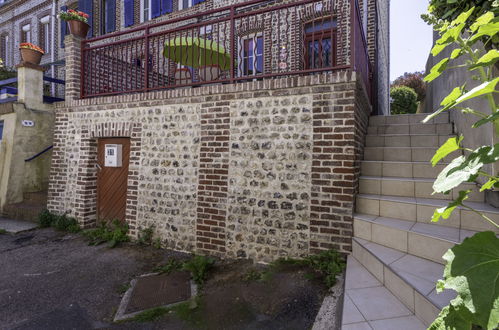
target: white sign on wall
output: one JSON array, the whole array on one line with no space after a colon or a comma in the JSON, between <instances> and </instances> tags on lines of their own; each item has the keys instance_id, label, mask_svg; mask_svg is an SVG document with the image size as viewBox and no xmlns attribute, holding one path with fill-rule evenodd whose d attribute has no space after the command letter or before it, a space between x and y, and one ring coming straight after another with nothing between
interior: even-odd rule
<instances>
[{"instance_id":1,"label":"white sign on wall","mask_svg":"<svg viewBox=\"0 0 499 330\"><path fill-rule=\"evenodd\" d=\"M33 127L35 125L34 121L28 120L22 120L22 126L27 127Z\"/></svg>"},{"instance_id":2,"label":"white sign on wall","mask_svg":"<svg viewBox=\"0 0 499 330\"><path fill-rule=\"evenodd\" d=\"M121 167L122 165L122 145L118 144L106 144L104 149L105 153L105 164L104 162L105 167Z\"/></svg>"}]
</instances>

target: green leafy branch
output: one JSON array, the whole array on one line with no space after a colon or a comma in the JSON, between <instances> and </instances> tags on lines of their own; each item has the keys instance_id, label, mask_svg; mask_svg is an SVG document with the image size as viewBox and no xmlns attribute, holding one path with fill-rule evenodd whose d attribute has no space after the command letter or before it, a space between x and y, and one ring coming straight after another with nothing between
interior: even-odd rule
<instances>
[{"instance_id":1,"label":"green leafy branch","mask_svg":"<svg viewBox=\"0 0 499 330\"><path fill-rule=\"evenodd\" d=\"M454 88L449 95L442 100L439 109L425 118L424 123L446 111L457 110L465 114L478 117L472 127L477 128L489 123L493 125L495 133L499 138L499 110L494 99L494 94L498 93L497 87L499 78L493 76L493 69L499 59L499 51L496 49L499 29L499 20L495 14L499 8L499 1L492 3L493 10L484 11L484 7L477 8L463 4L472 1L438 0L431 0L428 18L442 17L438 21L434 21L441 37L436 43L431 52L435 57L450 45L458 45L449 55L437 63L425 78L428 83L435 80L446 70L466 67L470 73L477 73L472 79L480 81L480 85L468 90L465 84ZM442 310L429 329L471 329L477 326L489 330L496 329L499 322L499 257L499 240L493 232L483 232L477 234L448 250L444 257L447 262L444 272L444 279L437 284L437 292L447 289L455 290L458 294L451 304ZM474 150L462 146L463 136L448 139L436 152L430 163L434 166L453 153L460 153L439 174L433 185L434 193L448 193L465 182L475 182L479 176L486 178L486 183L482 185L480 192L490 189L499 188L499 174L490 174L483 170L484 165L499 162L499 144L481 146ZM459 207L472 211L490 224L497 231L499 224L485 214L465 204L472 190L461 190L457 198L444 207L436 209L431 220L435 222L449 218L454 210ZM462 104L475 98L486 98L490 109L472 109ZM459 58L465 59L464 64L449 65ZM449 6L453 8L452 12L435 12ZM484 43L484 49L480 49L476 44L479 40ZM456 17L451 21L444 21L448 17Z\"/></svg>"}]
</instances>

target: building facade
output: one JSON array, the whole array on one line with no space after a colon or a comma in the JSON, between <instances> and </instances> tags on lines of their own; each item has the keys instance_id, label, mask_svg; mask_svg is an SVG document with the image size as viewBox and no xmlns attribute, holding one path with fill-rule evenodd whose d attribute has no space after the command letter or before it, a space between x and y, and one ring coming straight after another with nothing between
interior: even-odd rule
<instances>
[{"instance_id":1,"label":"building facade","mask_svg":"<svg viewBox=\"0 0 499 330\"><path fill-rule=\"evenodd\" d=\"M82 40L67 34L57 55L65 61L66 101L56 104L53 153L48 195L48 208L52 212L74 216L83 226L90 227L99 222L118 219L129 224L131 235L137 237L142 229L151 227L164 246L176 250L268 261L281 256L303 256L325 249L335 248L346 253L351 251L353 213L367 122L380 97L374 84L383 68L377 68L378 23L380 18L376 13L376 1L327 0L226 2L226 1L83 1L72 3L56 3L56 7L72 6L91 14L92 39ZM67 33L65 24L57 24L59 38ZM204 50L196 53L189 42Z\"/></svg>"}]
</instances>

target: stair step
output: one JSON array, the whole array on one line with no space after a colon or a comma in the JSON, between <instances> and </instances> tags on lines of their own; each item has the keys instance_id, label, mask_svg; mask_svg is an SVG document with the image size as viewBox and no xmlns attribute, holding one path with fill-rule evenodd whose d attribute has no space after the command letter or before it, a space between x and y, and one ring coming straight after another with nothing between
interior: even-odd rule
<instances>
[{"instance_id":1,"label":"stair step","mask_svg":"<svg viewBox=\"0 0 499 330\"><path fill-rule=\"evenodd\" d=\"M428 114L400 114L402 115L381 116L383 115L375 116L371 116L369 120L369 126L375 126L391 124L415 124L420 123L426 118ZM436 124L449 123L449 113L443 113L438 116L431 119L427 124Z\"/></svg>"},{"instance_id":2,"label":"stair step","mask_svg":"<svg viewBox=\"0 0 499 330\"><path fill-rule=\"evenodd\" d=\"M436 199L379 195L373 194L358 194L356 200L357 201L356 212L359 213L424 223L431 223L431 219L435 209L448 205L449 201ZM448 219L442 219L435 224L453 227L461 229L476 231L492 230L499 233L499 230L472 211L462 207L457 207ZM485 203L471 202L466 201L465 204L483 213L499 224L499 209L493 207Z\"/></svg>"},{"instance_id":3,"label":"stair step","mask_svg":"<svg viewBox=\"0 0 499 330\"><path fill-rule=\"evenodd\" d=\"M438 148L436 147L365 147L364 152L364 160L373 161L392 161L415 162L429 162L432 158ZM457 153L452 153L442 160L445 162L448 162L456 157Z\"/></svg>"},{"instance_id":4,"label":"stair step","mask_svg":"<svg viewBox=\"0 0 499 330\"><path fill-rule=\"evenodd\" d=\"M39 214L46 208L46 204L38 203L21 202L21 203L10 204L4 206L3 211L4 217L11 219L28 221L37 222Z\"/></svg>"},{"instance_id":5,"label":"stair step","mask_svg":"<svg viewBox=\"0 0 499 330\"><path fill-rule=\"evenodd\" d=\"M369 176L361 176L359 179L359 192L362 194L375 194L410 197L417 197L433 199L452 200L457 199L459 195L459 191L469 189L473 191L469 194L468 201L479 202L485 202L485 194L479 191L478 186L474 183L463 183L458 188L454 189L447 195L441 193L433 194L433 187L434 179L430 178L415 178L393 177Z\"/></svg>"},{"instance_id":6,"label":"stair step","mask_svg":"<svg viewBox=\"0 0 499 330\"><path fill-rule=\"evenodd\" d=\"M422 322L398 299L379 281L350 254L347 261L346 279L341 330L368 329L392 329L423 330L426 328Z\"/></svg>"},{"instance_id":7,"label":"stair step","mask_svg":"<svg viewBox=\"0 0 499 330\"><path fill-rule=\"evenodd\" d=\"M369 147L439 147L444 143L450 138L456 135L448 135L426 134L413 134L409 135L403 134L383 134L381 135L366 135L366 146Z\"/></svg>"},{"instance_id":8,"label":"stair step","mask_svg":"<svg viewBox=\"0 0 499 330\"><path fill-rule=\"evenodd\" d=\"M354 236L372 242L420 257L425 258L443 264L446 262L441 258L448 249L452 248L457 243L462 242L465 238L474 234L474 231L464 230L457 228L441 226L434 224L429 224L392 218L379 217L363 214L354 214Z\"/></svg>"},{"instance_id":9,"label":"stair step","mask_svg":"<svg viewBox=\"0 0 499 330\"><path fill-rule=\"evenodd\" d=\"M441 293L437 293L435 288L437 280L442 278L444 266L438 263L422 258L398 251L378 244L366 241L359 238L353 238L353 256L381 283L427 326L432 323L437 316L440 310L450 302L457 294L451 290L446 290ZM371 300L371 303L376 300Z\"/></svg>"},{"instance_id":10,"label":"stair step","mask_svg":"<svg viewBox=\"0 0 499 330\"><path fill-rule=\"evenodd\" d=\"M445 135L453 135L453 125L449 123L435 124L423 124L413 123L411 124L389 124L370 126L368 127L367 132L369 135L402 134L412 134Z\"/></svg>"},{"instance_id":11,"label":"stair step","mask_svg":"<svg viewBox=\"0 0 499 330\"><path fill-rule=\"evenodd\" d=\"M368 176L376 176L414 178L436 178L441 171L449 164L446 163L440 163L434 167L428 161L420 162L413 162L409 161L405 162L399 161L374 161L366 160L361 162L361 174Z\"/></svg>"}]
</instances>

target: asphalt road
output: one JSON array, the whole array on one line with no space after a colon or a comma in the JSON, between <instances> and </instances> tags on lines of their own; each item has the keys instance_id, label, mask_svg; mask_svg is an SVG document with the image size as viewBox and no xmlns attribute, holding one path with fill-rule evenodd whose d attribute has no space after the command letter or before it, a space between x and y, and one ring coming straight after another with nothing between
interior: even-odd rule
<instances>
[{"instance_id":1,"label":"asphalt road","mask_svg":"<svg viewBox=\"0 0 499 330\"><path fill-rule=\"evenodd\" d=\"M120 289L136 276L151 271L157 264L165 261L171 253L165 250L158 250L148 247L123 247L111 249L104 245L90 246L78 235L60 233L51 229L42 229L15 235L0 235L0 329L92 329L127 328L153 329L161 326L153 324L112 324L111 320L121 300Z\"/></svg>"}]
</instances>

